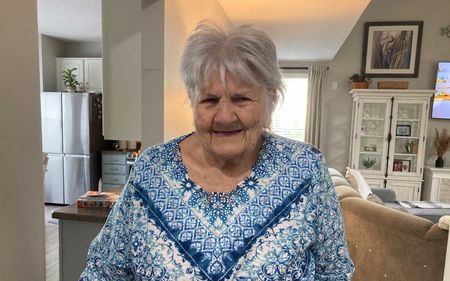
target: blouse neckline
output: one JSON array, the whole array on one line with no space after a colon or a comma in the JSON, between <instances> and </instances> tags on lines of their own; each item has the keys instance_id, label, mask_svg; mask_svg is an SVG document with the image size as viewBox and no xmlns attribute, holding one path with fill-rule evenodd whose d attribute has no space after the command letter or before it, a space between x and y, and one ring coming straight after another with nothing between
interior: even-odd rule
<instances>
[{"instance_id":1,"label":"blouse neckline","mask_svg":"<svg viewBox=\"0 0 450 281\"><path fill-rule=\"evenodd\" d=\"M223 197L231 197L235 194L238 193L247 186L253 187L257 178L255 175L255 168L262 160L262 155L266 152L269 134L263 130L262 135L263 141L256 161L252 165L250 171L250 175L246 176L238 182L238 184L231 190L226 192L210 191L205 191L203 187L192 180L189 176L188 170L186 166L183 161L183 156L180 145L182 141L186 139L195 133L193 132L181 137L176 140L174 149L175 151L175 163L185 175L186 180L193 185L192 188L203 194L208 197L212 197L216 196Z\"/></svg>"}]
</instances>

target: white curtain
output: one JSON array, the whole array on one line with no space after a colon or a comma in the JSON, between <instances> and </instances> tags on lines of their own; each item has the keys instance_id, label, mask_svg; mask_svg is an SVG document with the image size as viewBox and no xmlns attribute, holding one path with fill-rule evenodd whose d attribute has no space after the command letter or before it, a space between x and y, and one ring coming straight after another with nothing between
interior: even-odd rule
<instances>
[{"instance_id":1,"label":"white curtain","mask_svg":"<svg viewBox=\"0 0 450 281\"><path fill-rule=\"evenodd\" d=\"M323 65L313 65L309 67L308 74L308 89L306 127L305 137L305 141L316 146L316 147L320 148L320 130L322 99L322 84L324 79L325 71L327 70L327 66Z\"/></svg>"}]
</instances>

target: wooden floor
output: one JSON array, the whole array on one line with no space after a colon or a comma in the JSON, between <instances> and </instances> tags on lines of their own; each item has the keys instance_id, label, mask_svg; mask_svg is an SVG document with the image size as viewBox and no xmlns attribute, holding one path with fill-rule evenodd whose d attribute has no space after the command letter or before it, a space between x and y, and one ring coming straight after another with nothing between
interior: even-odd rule
<instances>
[{"instance_id":1,"label":"wooden floor","mask_svg":"<svg viewBox=\"0 0 450 281\"><path fill-rule=\"evenodd\" d=\"M45 237L46 273L46 281L59 281L59 248L58 225L58 219L51 219L51 213L56 209L61 208L61 206L49 205L45 205Z\"/></svg>"}]
</instances>

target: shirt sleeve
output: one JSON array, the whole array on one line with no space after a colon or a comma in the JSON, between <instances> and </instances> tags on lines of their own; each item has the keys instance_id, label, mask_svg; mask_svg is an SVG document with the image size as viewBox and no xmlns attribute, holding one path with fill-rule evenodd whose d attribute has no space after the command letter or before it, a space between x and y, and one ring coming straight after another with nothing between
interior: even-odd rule
<instances>
[{"instance_id":1,"label":"shirt sleeve","mask_svg":"<svg viewBox=\"0 0 450 281\"><path fill-rule=\"evenodd\" d=\"M134 276L130 264L130 255L129 251L130 237L129 233L130 221L132 214L132 185L127 184L115 205L113 207L103 228L92 242L89 249L87 259L87 266L81 275L79 280L106 280L110 281L117 280L134 280Z\"/></svg>"},{"instance_id":2,"label":"shirt sleeve","mask_svg":"<svg viewBox=\"0 0 450 281\"><path fill-rule=\"evenodd\" d=\"M316 272L314 280L327 281L339 281L350 280L354 271L354 266L349 253L345 237L343 220L340 206L323 156L320 154L317 168L318 172L313 184L313 199L317 207L317 214L316 218L317 228L317 239L316 243L313 247L312 252L315 259Z\"/></svg>"}]
</instances>

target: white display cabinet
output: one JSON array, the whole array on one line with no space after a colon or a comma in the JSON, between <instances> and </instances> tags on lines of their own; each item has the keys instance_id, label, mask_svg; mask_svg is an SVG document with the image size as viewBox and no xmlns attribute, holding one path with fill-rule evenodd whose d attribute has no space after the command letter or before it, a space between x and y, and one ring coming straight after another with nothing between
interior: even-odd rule
<instances>
[{"instance_id":1,"label":"white display cabinet","mask_svg":"<svg viewBox=\"0 0 450 281\"><path fill-rule=\"evenodd\" d=\"M351 168L359 170L371 187L395 189L398 200L420 200L428 117L429 104L434 90L399 90L355 89L350 91L353 98L352 125L350 143L350 154L349 159Z\"/></svg>"}]
</instances>

